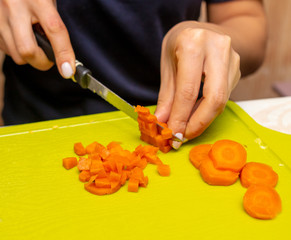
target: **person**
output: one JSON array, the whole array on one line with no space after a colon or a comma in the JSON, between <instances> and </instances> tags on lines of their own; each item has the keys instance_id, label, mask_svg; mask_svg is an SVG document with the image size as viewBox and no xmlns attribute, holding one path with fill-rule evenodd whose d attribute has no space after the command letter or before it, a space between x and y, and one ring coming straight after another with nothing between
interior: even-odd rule
<instances>
[{"instance_id":1,"label":"person","mask_svg":"<svg viewBox=\"0 0 291 240\"><path fill-rule=\"evenodd\" d=\"M83 0L79 1L65 0L45 0L41 1L29 0L0 0L0 47L6 54L3 70L6 77L3 116L6 125L10 125L96 113L114 110L114 108L99 97L69 80L74 75L76 58L92 71L92 75L127 101L133 105L157 105L155 113L159 121L166 122L171 129L181 137L192 139L200 135L223 110L231 92L241 77L254 72L262 63L266 42L266 20L261 0L206 0L207 8L207 22L198 22L202 0L151 0L145 1L131 0ZM56 59L56 65L49 61L45 54L37 44L31 26L37 23L41 25L53 48ZM198 92L204 78L203 97L197 100Z\"/></svg>"}]
</instances>

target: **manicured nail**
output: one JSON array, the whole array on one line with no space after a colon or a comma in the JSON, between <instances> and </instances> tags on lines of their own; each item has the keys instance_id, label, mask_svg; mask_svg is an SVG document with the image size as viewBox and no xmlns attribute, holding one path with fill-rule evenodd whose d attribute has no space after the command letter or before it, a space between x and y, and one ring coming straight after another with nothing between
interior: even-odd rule
<instances>
[{"instance_id":1,"label":"manicured nail","mask_svg":"<svg viewBox=\"0 0 291 240\"><path fill-rule=\"evenodd\" d=\"M73 70L71 66L68 62L64 62L61 66L62 74L64 78L68 78L67 79L72 77L73 75Z\"/></svg>"},{"instance_id":2,"label":"manicured nail","mask_svg":"<svg viewBox=\"0 0 291 240\"><path fill-rule=\"evenodd\" d=\"M183 142L179 141L177 141L173 140L172 143L172 147L177 150L178 149L179 149ZM176 133L175 136L180 139L183 139L183 134L181 133Z\"/></svg>"}]
</instances>

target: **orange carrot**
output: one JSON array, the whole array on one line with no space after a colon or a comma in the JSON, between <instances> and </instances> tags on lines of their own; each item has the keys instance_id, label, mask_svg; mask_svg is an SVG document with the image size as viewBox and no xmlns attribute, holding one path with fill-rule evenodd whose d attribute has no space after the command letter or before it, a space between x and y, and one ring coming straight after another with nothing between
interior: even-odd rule
<instances>
[{"instance_id":1,"label":"orange carrot","mask_svg":"<svg viewBox=\"0 0 291 240\"><path fill-rule=\"evenodd\" d=\"M101 188L110 188L111 186L110 180L106 177L104 178L96 178L94 182L95 182L95 186Z\"/></svg>"},{"instance_id":2,"label":"orange carrot","mask_svg":"<svg viewBox=\"0 0 291 240\"><path fill-rule=\"evenodd\" d=\"M78 162L76 157L66 157L68 158L64 158L63 161L63 167L67 169L68 170L76 166L77 166Z\"/></svg>"},{"instance_id":3,"label":"orange carrot","mask_svg":"<svg viewBox=\"0 0 291 240\"><path fill-rule=\"evenodd\" d=\"M162 176L169 176L170 174L170 166L168 165L162 164L158 164L157 167L158 173Z\"/></svg>"},{"instance_id":4,"label":"orange carrot","mask_svg":"<svg viewBox=\"0 0 291 240\"><path fill-rule=\"evenodd\" d=\"M238 178L239 173L227 170L219 170L215 168L211 159L210 158L206 158L201 162L200 169L200 173L202 177L205 182L211 185L218 185L227 186L232 184L235 183Z\"/></svg>"},{"instance_id":5,"label":"orange carrot","mask_svg":"<svg viewBox=\"0 0 291 240\"><path fill-rule=\"evenodd\" d=\"M97 141L93 142L90 144L86 146L86 153L89 154L96 152L95 151L95 149L98 143L96 142Z\"/></svg>"},{"instance_id":6,"label":"orange carrot","mask_svg":"<svg viewBox=\"0 0 291 240\"><path fill-rule=\"evenodd\" d=\"M84 188L89 192L93 194L100 195L104 195L112 193L112 192L111 188L100 188L96 187L94 183L85 183Z\"/></svg>"},{"instance_id":7,"label":"orange carrot","mask_svg":"<svg viewBox=\"0 0 291 240\"><path fill-rule=\"evenodd\" d=\"M250 163L246 163L242 170L240 176L241 185L247 188L251 185L254 184L268 185L266 186L274 187L277 185L278 179L278 174L268 165L263 163L253 162L248 162Z\"/></svg>"},{"instance_id":8,"label":"orange carrot","mask_svg":"<svg viewBox=\"0 0 291 240\"><path fill-rule=\"evenodd\" d=\"M171 139L172 137L172 130L168 128L164 128L163 130L162 128L161 135L163 139Z\"/></svg>"},{"instance_id":9,"label":"orange carrot","mask_svg":"<svg viewBox=\"0 0 291 240\"><path fill-rule=\"evenodd\" d=\"M91 159L83 157L80 157L79 161L77 167L78 165L78 168L80 171L85 170L90 170L91 163Z\"/></svg>"},{"instance_id":10,"label":"orange carrot","mask_svg":"<svg viewBox=\"0 0 291 240\"><path fill-rule=\"evenodd\" d=\"M91 176L90 171L84 170L79 174L79 179L81 182L85 182L89 181L89 180Z\"/></svg>"},{"instance_id":11,"label":"orange carrot","mask_svg":"<svg viewBox=\"0 0 291 240\"><path fill-rule=\"evenodd\" d=\"M243 206L246 212L251 216L255 218L262 219L272 219L276 217L281 211L282 206L281 205L281 200L279 195L274 188L264 185L251 185L247 190L244 196L243 201Z\"/></svg>"},{"instance_id":12,"label":"orange carrot","mask_svg":"<svg viewBox=\"0 0 291 240\"><path fill-rule=\"evenodd\" d=\"M134 178L130 178L128 182L128 191L131 192L138 192L139 184L139 180L138 180Z\"/></svg>"},{"instance_id":13,"label":"orange carrot","mask_svg":"<svg viewBox=\"0 0 291 240\"><path fill-rule=\"evenodd\" d=\"M210 144L202 144L195 146L191 149L189 154L189 158L192 164L198 169L200 168L200 165L202 161L206 158L208 158L208 154L210 150L212 145Z\"/></svg>"},{"instance_id":14,"label":"orange carrot","mask_svg":"<svg viewBox=\"0 0 291 240\"><path fill-rule=\"evenodd\" d=\"M80 142L76 143L74 145L74 152L79 156L83 156L87 154L86 150L82 143Z\"/></svg>"},{"instance_id":15,"label":"orange carrot","mask_svg":"<svg viewBox=\"0 0 291 240\"><path fill-rule=\"evenodd\" d=\"M219 140L214 143L209 153L209 155L212 160L215 167L216 168L222 170L229 170L238 172L242 169L246 162L247 154L245 148L239 143L231 140L227 140L225 139L223 140Z\"/></svg>"}]
</instances>

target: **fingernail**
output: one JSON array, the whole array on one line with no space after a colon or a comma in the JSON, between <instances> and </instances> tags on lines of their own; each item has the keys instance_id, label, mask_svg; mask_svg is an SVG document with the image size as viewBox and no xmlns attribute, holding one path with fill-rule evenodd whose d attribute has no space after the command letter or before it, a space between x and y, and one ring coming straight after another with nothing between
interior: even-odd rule
<instances>
[{"instance_id":1,"label":"fingernail","mask_svg":"<svg viewBox=\"0 0 291 240\"><path fill-rule=\"evenodd\" d=\"M64 78L71 78L73 75L73 70L71 66L68 62L64 62L61 66L62 74Z\"/></svg>"},{"instance_id":2,"label":"fingernail","mask_svg":"<svg viewBox=\"0 0 291 240\"><path fill-rule=\"evenodd\" d=\"M177 150L178 149L179 149L183 142L179 141L177 141L173 140L172 143L172 147ZM181 133L176 133L175 136L180 139L183 139L183 134Z\"/></svg>"}]
</instances>

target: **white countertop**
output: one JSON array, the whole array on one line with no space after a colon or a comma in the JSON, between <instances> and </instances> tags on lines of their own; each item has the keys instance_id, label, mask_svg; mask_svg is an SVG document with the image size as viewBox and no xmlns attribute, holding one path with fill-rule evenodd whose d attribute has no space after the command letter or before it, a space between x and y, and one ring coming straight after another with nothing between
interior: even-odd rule
<instances>
[{"instance_id":1,"label":"white countertop","mask_svg":"<svg viewBox=\"0 0 291 240\"><path fill-rule=\"evenodd\" d=\"M286 97L274 98L256 100L242 101L236 102L239 106L251 116L256 122L265 127L287 134L291 134L291 96Z\"/></svg>"}]
</instances>

